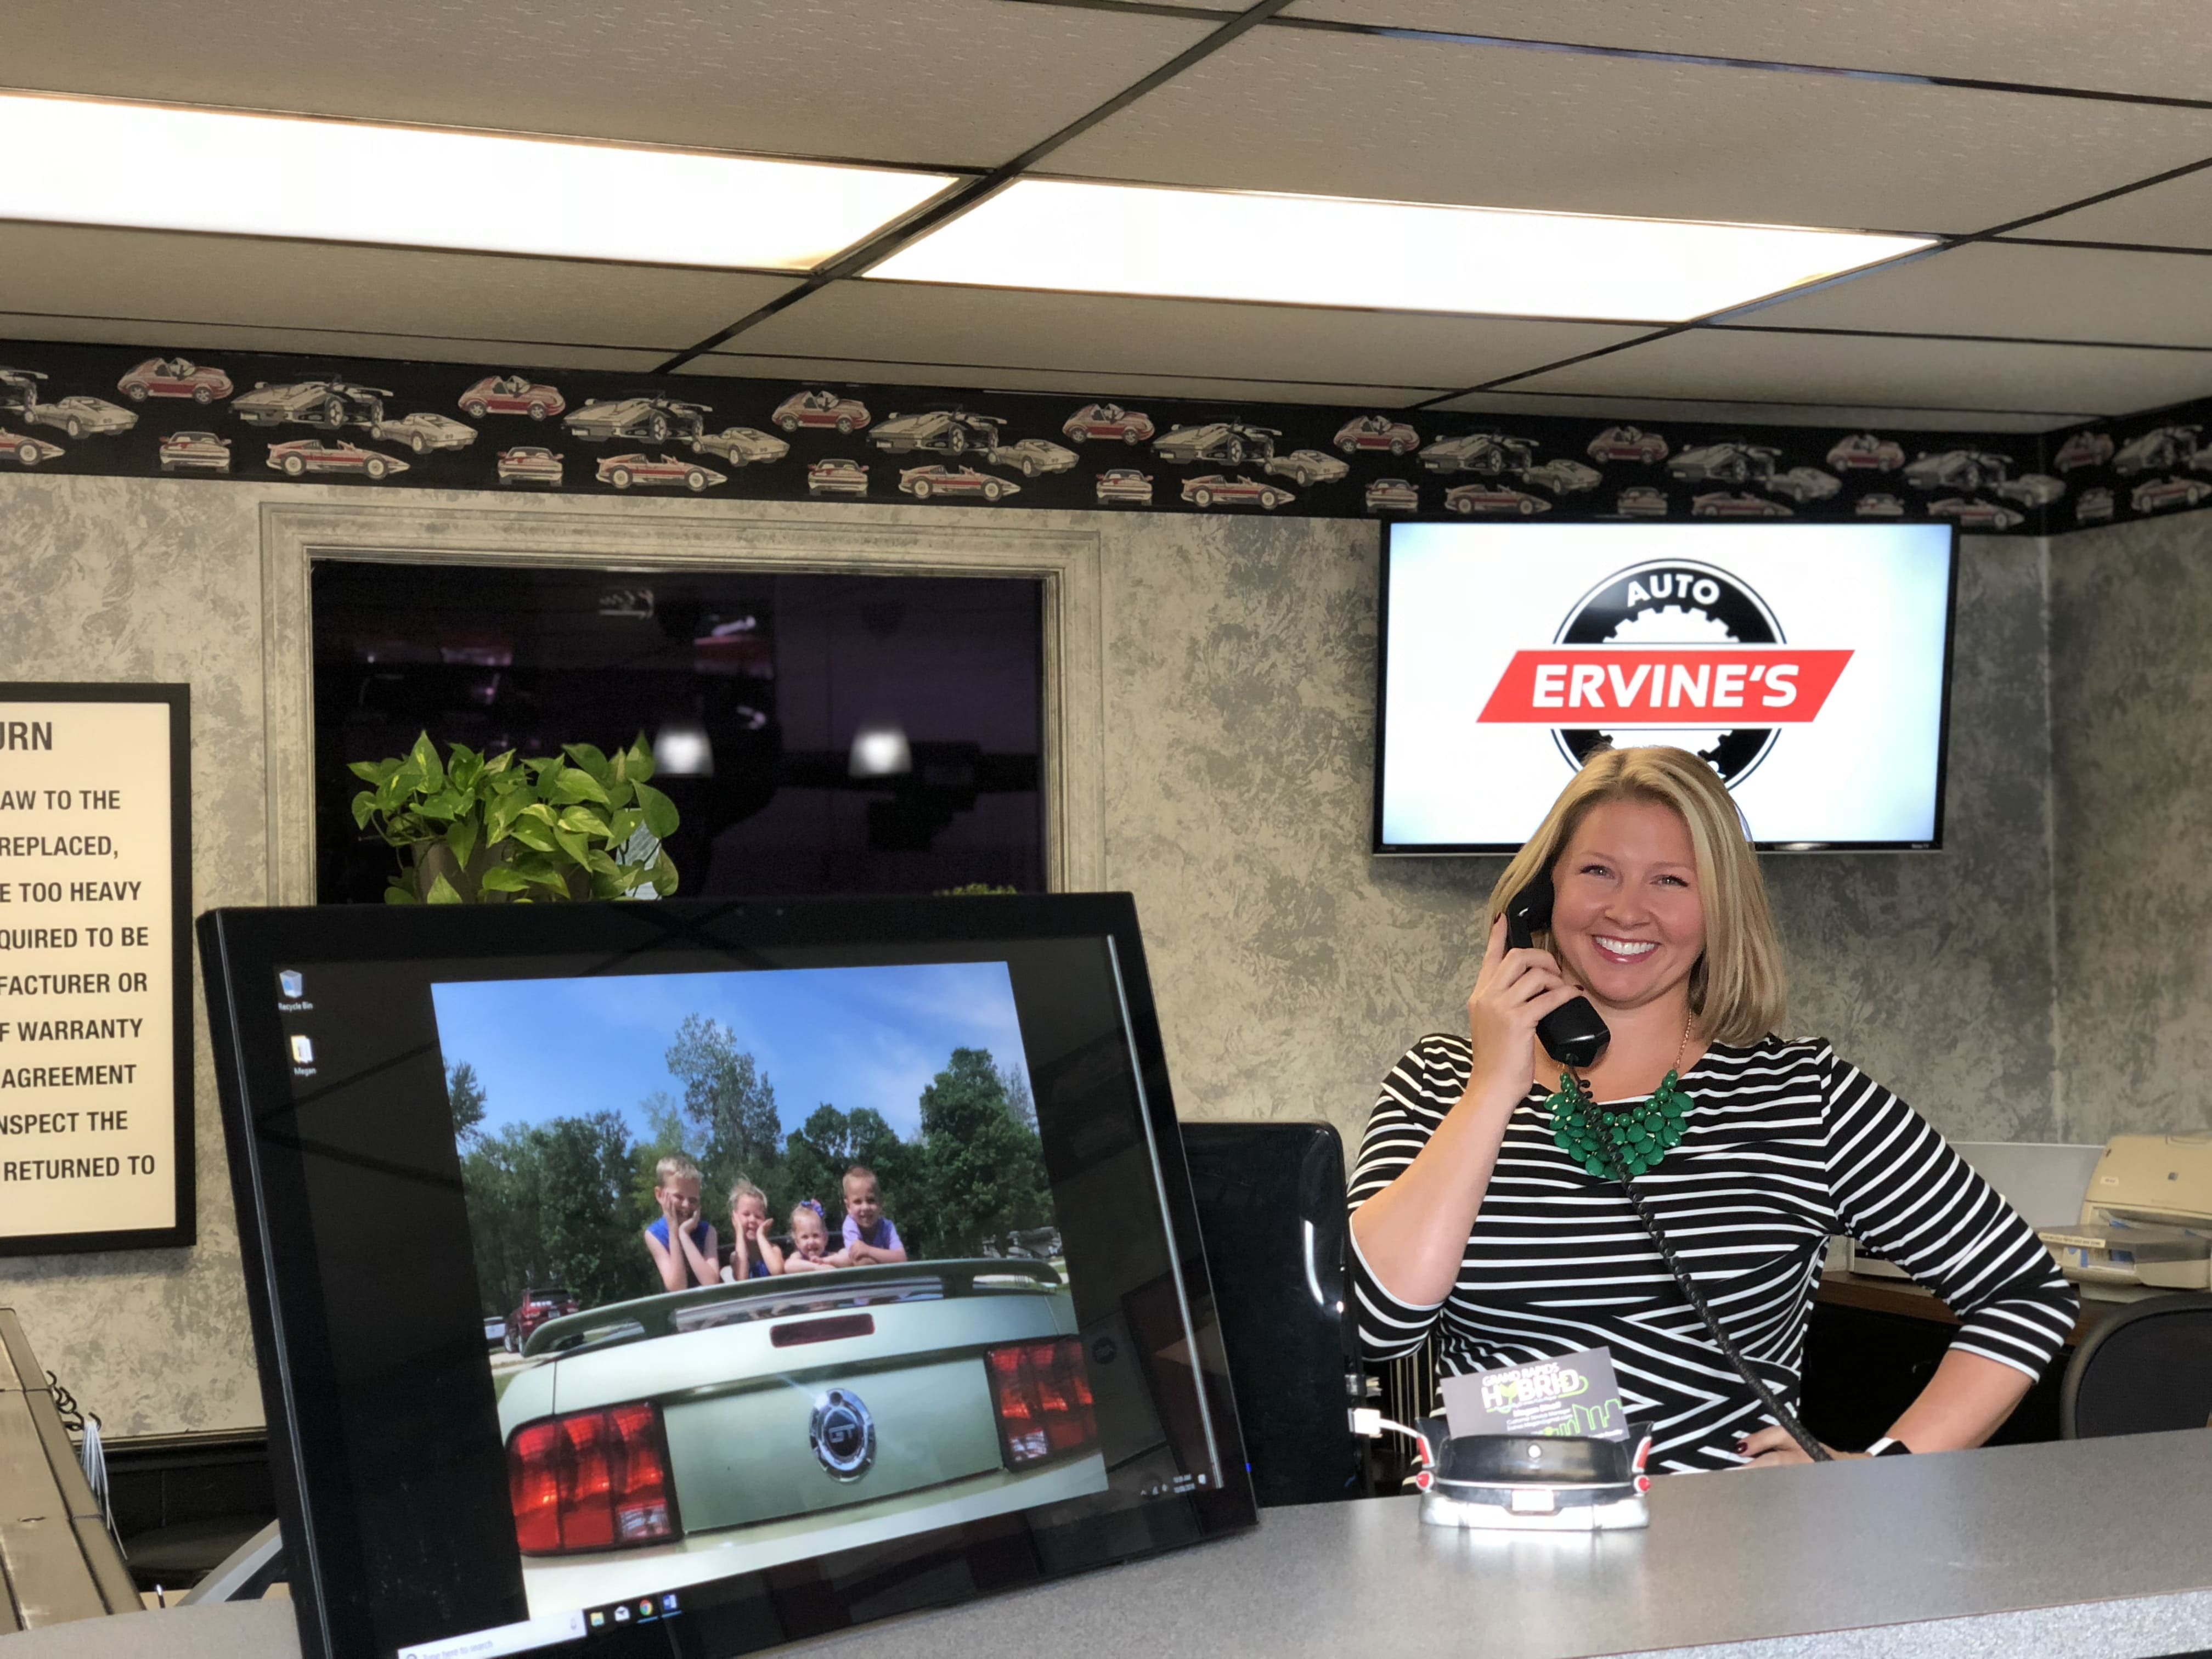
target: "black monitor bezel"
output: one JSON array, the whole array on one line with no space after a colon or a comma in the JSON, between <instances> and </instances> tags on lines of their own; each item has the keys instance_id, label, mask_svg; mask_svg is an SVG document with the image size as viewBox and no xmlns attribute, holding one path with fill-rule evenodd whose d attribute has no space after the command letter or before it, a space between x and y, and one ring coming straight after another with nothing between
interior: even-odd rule
<instances>
[{"instance_id":1,"label":"black monitor bezel","mask_svg":"<svg viewBox=\"0 0 2212 1659\"><path fill-rule=\"evenodd\" d=\"M292 1548L292 1591L305 1659L368 1659L374 1649L332 1611L361 1602L365 1589L353 1515L336 1508L336 1466L318 1446L302 1402L336 1385L313 1364L313 1334L324 1297L299 1192L275 1192L249 1116L251 1101L291 1102L273 997L258 994L280 963L592 954L613 961L702 946L740 957L748 943L957 945L983 939L1107 939L1115 956L1172 1247L1199 1351L1205 1401L1222 1440L1225 1485L1146 1504L1161 1516L1148 1533L1111 1516L1058 1529L1049 1560L1010 1568L1003 1537L967 1545L975 1585L998 1588L1045 1580L1228 1534L1256 1525L1256 1511L1133 897L1127 893L940 898L687 901L542 906L277 908L209 911L198 923L214 1055L281 1523ZM818 1592L780 1640L799 1640L856 1623L834 1590Z\"/></svg>"},{"instance_id":2,"label":"black monitor bezel","mask_svg":"<svg viewBox=\"0 0 2212 1659\"><path fill-rule=\"evenodd\" d=\"M1391 556L1394 533L1401 530L1436 528L1435 520L1385 521L1379 541L1376 593L1377 619L1370 853L1376 857L1509 856L1519 851L1522 842L1391 843L1383 837L1383 779L1388 727L1387 684L1389 661ZM1754 848L1761 854L1900 853L1938 852L1944 847L1960 547L1960 528L1951 521L1913 520L1914 527L1940 527L1947 532L1947 604L1940 684L1932 838L1925 841L1826 842L1754 842ZM1696 528L1718 534L1782 527L1764 520L1714 519L1698 521ZM1556 531L1587 529L1587 524L1496 526L1531 538ZM1822 525L1823 528L1863 529L1871 532L1896 528L1893 521L1876 525ZM1662 527L1656 524L1623 519L1620 526L1632 532Z\"/></svg>"}]
</instances>

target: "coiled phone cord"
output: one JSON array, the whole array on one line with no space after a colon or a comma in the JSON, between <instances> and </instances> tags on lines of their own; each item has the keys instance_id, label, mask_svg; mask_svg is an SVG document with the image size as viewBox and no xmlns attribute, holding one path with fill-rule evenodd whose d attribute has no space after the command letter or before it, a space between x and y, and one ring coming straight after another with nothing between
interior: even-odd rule
<instances>
[{"instance_id":1,"label":"coiled phone cord","mask_svg":"<svg viewBox=\"0 0 2212 1659\"><path fill-rule=\"evenodd\" d=\"M1642 1194L1633 1186L1626 1171L1612 1155L1612 1147L1601 1146L1612 1177L1620 1186L1671 1274L1729 1363L1753 1390L1761 1404L1814 1463L1832 1461L1832 1454L1806 1430L1802 1422L1761 1378L1723 1328L1693 1279L1681 1264Z\"/></svg>"}]
</instances>

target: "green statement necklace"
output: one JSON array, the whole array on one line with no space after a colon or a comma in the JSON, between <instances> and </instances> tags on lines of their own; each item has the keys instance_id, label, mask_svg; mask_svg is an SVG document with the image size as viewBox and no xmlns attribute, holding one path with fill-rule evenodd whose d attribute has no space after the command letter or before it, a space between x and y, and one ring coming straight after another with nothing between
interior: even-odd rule
<instances>
[{"instance_id":1,"label":"green statement necklace","mask_svg":"<svg viewBox=\"0 0 2212 1659\"><path fill-rule=\"evenodd\" d=\"M1648 1100L1632 1106L1601 1109L1571 1067L1562 1070L1559 1089L1544 1102L1553 1122L1554 1142L1594 1176L1640 1175L1656 1166L1668 1151L1680 1142L1693 1099L1680 1085L1680 1067L1687 1047L1690 1028L1686 1022L1675 1063Z\"/></svg>"}]
</instances>

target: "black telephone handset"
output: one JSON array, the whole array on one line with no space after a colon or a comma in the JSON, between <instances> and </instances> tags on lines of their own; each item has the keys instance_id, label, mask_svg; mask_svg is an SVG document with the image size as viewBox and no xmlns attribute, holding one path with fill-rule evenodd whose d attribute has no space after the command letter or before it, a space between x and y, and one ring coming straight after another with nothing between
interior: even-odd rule
<instances>
[{"instance_id":1,"label":"black telephone handset","mask_svg":"<svg viewBox=\"0 0 2212 1659\"><path fill-rule=\"evenodd\" d=\"M1584 1068L1595 1063L1609 1042L1610 1030L1586 997L1576 997L1539 1020L1536 1033L1549 1055L1564 1065ZM1554 903L1554 888L1549 872L1541 872L1506 906L1507 941L1510 948L1532 949L1534 931L1549 927Z\"/></svg>"}]
</instances>

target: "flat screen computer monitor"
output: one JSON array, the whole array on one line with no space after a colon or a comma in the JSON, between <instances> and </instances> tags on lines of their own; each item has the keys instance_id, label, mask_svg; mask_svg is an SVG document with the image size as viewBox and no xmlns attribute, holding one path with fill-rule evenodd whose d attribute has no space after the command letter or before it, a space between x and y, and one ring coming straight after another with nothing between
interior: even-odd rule
<instances>
[{"instance_id":1,"label":"flat screen computer monitor","mask_svg":"<svg viewBox=\"0 0 2212 1659\"><path fill-rule=\"evenodd\" d=\"M1109 896L214 911L199 923L211 1023L295 1598L309 1659L416 1659L536 1650L715 1658L1192 1542L1253 1523L1254 1507L1132 902Z\"/></svg>"},{"instance_id":2,"label":"flat screen computer monitor","mask_svg":"<svg viewBox=\"0 0 2212 1659\"><path fill-rule=\"evenodd\" d=\"M1698 753L1728 785L1753 842L1765 850L1927 850L1941 844L1957 532L1944 520L1810 524L1762 519L1667 523L1392 524L1385 531L1374 848L1385 854L1517 851L1575 771L1601 746L1672 745Z\"/></svg>"}]
</instances>

